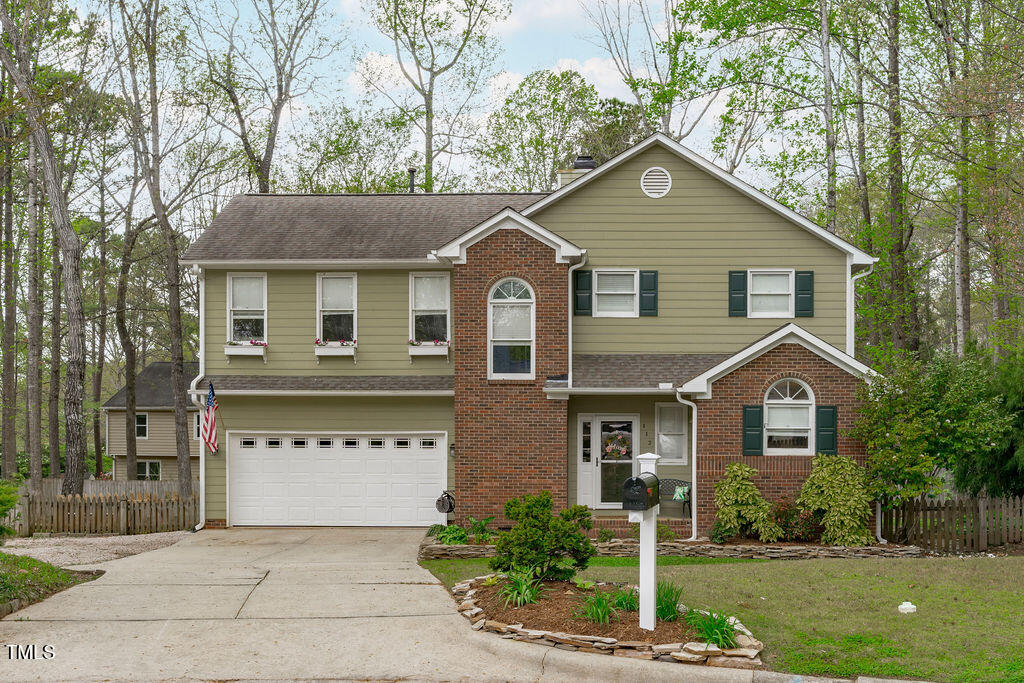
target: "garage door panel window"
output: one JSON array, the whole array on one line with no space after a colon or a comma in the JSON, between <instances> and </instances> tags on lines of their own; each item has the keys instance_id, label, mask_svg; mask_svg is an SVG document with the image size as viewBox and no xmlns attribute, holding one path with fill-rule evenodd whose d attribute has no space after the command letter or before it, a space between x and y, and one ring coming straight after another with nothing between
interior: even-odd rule
<instances>
[{"instance_id":1,"label":"garage door panel window","mask_svg":"<svg viewBox=\"0 0 1024 683\"><path fill-rule=\"evenodd\" d=\"M343 441L343 447L350 449L355 448L359 448L360 444L360 439L356 438L345 438Z\"/></svg>"},{"instance_id":2,"label":"garage door panel window","mask_svg":"<svg viewBox=\"0 0 1024 683\"><path fill-rule=\"evenodd\" d=\"M410 338L417 342L449 342L450 300L450 292L449 277L447 273L438 274L410 274L411 295L410 328Z\"/></svg>"},{"instance_id":3,"label":"garage door panel window","mask_svg":"<svg viewBox=\"0 0 1024 683\"><path fill-rule=\"evenodd\" d=\"M293 448L306 448L308 443L306 438L294 438L291 443Z\"/></svg>"},{"instance_id":4,"label":"garage door panel window","mask_svg":"<svg viewBox=\"0 0 1024 683\"><path fill-rule=\"evenodd\" d=\"M329 438L317 438L317 444L318 448L333 448L333 439Z\"/></svg>"},{"instance_id":5,"label":"garage door panel window","mask_svg":"<svg viewBox=\"0 0 1024 683\"><path fill-rule=\"evenodd\" d=\"M532 379L535 326L535 310L533 293L525 282L518 279L508 279L499 283L491 292L489 307L490 377L496 379Z\"/></svg>"},{"instance_id":6,"label":"garage door panel window","mask_svg":"<svg viewBox=\"0 0 1024 683\"><path fill-rule=\"evenodd\" d=\"M253 340L266 341L266 276L262 274L231 274L229 278L229 341L241 342Z\"/></svg>"},{"instance_id":7,"label":"garage door panel window","mask_svg":"<svg viewBox=\"0 0 1024 683\"><path fill-rule=\"evenodd\" d=\"M318 279L318 311L317 338L329 343L350 342L357 339L357 291L356 276L352 274L321 274Z\"/></svg>"}]
</instances>

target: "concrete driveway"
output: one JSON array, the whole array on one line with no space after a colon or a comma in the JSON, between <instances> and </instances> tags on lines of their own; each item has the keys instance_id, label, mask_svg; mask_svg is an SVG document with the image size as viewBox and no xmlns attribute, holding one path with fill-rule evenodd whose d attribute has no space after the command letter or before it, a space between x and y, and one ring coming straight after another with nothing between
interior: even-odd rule
<instances>
[{"instance_id":1,"label":"concrete driveway","mask_svg":"<svg viewBox=\"0 0 1024 683\"><path fill-rule=\"evenodd\" d=\"M201 531L170 547L91 566L107 570L101 579L69 589L0 621L0 645L53 645L53 658L28 661L11 660L6 646L0 652L0 680L167 679L558 680L710 680L721 681L790 680L790 676L712 669L574 653L507 640L471 630L442 586L416 563L416 550L423 533L420 529L238 529Z\"/></svg>"}]
</instances>

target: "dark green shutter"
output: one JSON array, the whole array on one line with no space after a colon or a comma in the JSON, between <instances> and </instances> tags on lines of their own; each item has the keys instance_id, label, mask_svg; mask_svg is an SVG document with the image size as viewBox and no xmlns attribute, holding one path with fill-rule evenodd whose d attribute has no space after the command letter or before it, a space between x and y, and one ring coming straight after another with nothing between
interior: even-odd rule
<instances>
[{"instance_id":1,"label":"dark green shutter","mask_svg":"<svg viewBox=\"0 0 1024 683\"><path fill-rule=\"evenodd\" d=\"M814 271L796 271L795 276L795 317L813 317L814 313Z\"/></svg>"},{"instance_id":2,"label":"dark green shutter","mask_svg":"<svg viewBox=\"0 0 1024 683\"><path fill-rule=\"evenodd\" d=\"M816 453L833 454L838 454L837 429L837 406L818 406L816 410Z\"/></svg>"},{"instance_id":3,"label":"dark green shutter","mask_svg":"<svg viewBox=\"0 0 1024 683\"><path fill-rule=\"evenodd\" d=\"M648 270L641 270L639 273L639 316L658 316L658 271Z\"/></svg>"},{"instance_id":4,"label":"dark green shutter","mask_svg":"<svg viewBox=\"0 0 1024 683\"><path fill-rule=\"evenodd\" d=\"M729 271L728 310L729 316L736 317L746 317L747 313L747 271Z\"/></svg>"},{"instance_id":5,"label":"dark green shutter","mask_svg":"<svg viewBox=\"0 0 1024 683\"><path fill-rule=\"evenodd\" d=\"M742 454L758 456L763 455L763 406L744 406L742 420Z\"/></svg>"},{"instance_id":6,"label":"dark green shutter","mask_svg":"<svg viewBox=\"0 0 1024 683\"><path fill-rule=\"evenodd\" d=\"M592 315L592 287L593 275L592 271L586 270L578 270L573 272L574 278L573 291L574 315L587 316Z\"/></svg>"}]
</instances>

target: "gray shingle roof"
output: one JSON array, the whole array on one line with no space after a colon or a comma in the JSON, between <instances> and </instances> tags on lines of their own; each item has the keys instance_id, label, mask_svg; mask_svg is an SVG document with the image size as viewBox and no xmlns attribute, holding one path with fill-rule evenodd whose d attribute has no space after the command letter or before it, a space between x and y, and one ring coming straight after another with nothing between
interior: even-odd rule
<instances>
[{"instance_id":1,"label":"gray shingle roof","mask_svg":"<svg viewBox=\"0 0 1024 683\"><path fill-rule=\"evenodd\" d=\"M657 389L660 382L671 382L677 386L729 357L732 354L576 354L573 358L573 388L648 388ZM548 382L553 389L560 386L554 382Z\"/></svg>"},{"instance_id":2,"label":"gray shingle roof","mask_svg":"<svg viewBox=\"0 0 1024 683\"><path fill-rule=\"evenodd\" d=\"M422 259L433 249L440 247L506 207L521 210L541 199L547 193L483 193L479 194L383 194L351 195L246 194L233 197L208 228L183 255L184 261L229 260L335 260Z\"/></svg>"},{"instance_id":3,"label":"gray shingle roof","mask_svg":"<svg viewBox=\"0 0 1024 683\"><path fill-rule=\"evenodd\" d=\"M173 393L171 382L171 362L155 362L149 364L139 372L136 378L136 403L137 407L156 408L173 408L174 404ZM103 404L103 408L125 408L125 388L123 387ZM198 362L186 362L183 369L186 389L198 372Z\"/></svg>"},{"instance_id":4,"label":"gray shingle roof","mask_svg":"<svg viewBox=\"0 0 1024 683\"><path fill-rule=\"evenodd\" d=\"M208 382L212 382L215 392L240 391L435 391L452 390L454 386L454 377L450 375L433 375L411 376L392 375L384 376L278 376L256 375L223 375L219 376L206 376L196 385L203 390Z\"/></svg>"}]
</instances>

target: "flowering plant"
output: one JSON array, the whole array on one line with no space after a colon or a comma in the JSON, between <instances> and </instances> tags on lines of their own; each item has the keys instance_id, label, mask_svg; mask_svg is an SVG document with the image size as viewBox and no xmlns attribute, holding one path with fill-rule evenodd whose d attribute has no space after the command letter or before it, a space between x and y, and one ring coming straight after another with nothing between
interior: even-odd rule
<instances>
[{"instance_id":1,"label":"flowering plant","mask_svg":"<svg viewBox=\"0 0 1024 683\"><path fill-rule=\"evenodd\" d=\"M319 347L320 346L327 346L329 341L325 340L321 340L318 336L314 341L314 345Z\"/></svg>"},{"instance_id":2,"label":"flowering plant","mask_svg":"<svg viewBox=\"0 0 1024 683\"><path fill-rule=\"evenodd\" d=\"M256 340L250 340L249 343L251 346L268 347L268 343L266 341Z\"/></svg>"},{"instance_id":3,"label":"flowering plant","mask_svg":"<svg viewBox=\"0 0 1024 683\"><path fill-rule=\"evenodd\" d=\"M266 341L256 340L250 340L246 342L235 340L230 340L226 342L226 345L231 346L237 346L246 345L264 347L268 347L268 343Z\"/></svg>"},{"instance_id":4,"label":"flowering plant","mask_svg":"<svg viewBox=\"0 0 1024 683\"><path fill-rule=\"evenodd\" d=\"M447 340L441 339L435 339L431 342L436 346L447 346L451 343ZM410 346L422 346L425 342L420 341L413 339L409 339L408 344Z\"/></svg>"},{"instance_id":5,"label":"flowering plant","mask_svg":"<svg viewBox=\"0 0 1024 683\"><path fill-rule=\"evenodd\" d=\"M340 339L332 341L331 340L316 338L314 341L314 345L320 347L332 344L343 346L356 346L357 340L353 338L352 340Z\"/></svg>"},{"instance_id":6,"label":"flowering plant","mask_svg":"<svg viewBox=\"0 0 1024 683\"><path fill-rule=\"evenodd\" d=\"M611 459L623 459L629 457L632 448L631 435L626 433L618 432L605 437L602 443L603 457Z\"/></svg>"}]
</instances>

